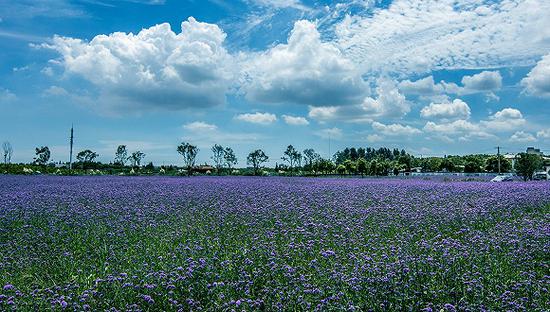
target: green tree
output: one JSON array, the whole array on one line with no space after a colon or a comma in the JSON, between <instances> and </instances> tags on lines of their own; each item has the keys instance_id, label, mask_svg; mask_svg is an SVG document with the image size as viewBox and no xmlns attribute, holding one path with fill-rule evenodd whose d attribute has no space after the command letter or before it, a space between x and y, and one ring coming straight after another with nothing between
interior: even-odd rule
<instances>
[{"instance_id":1,"label":"green tree","mask_svg":"<svg viewBox=\"0 0 550 312\"><path fill-rule=\"evenodd\" d=\"M373 176L379 175L378 174L378 162L374 159L370 162L369 167L369 174Z\"/></svg>"},{"instance_id":2,"label":"green tree","mask_svg":"<svg viewBox=\"0 0 550 312\"><path fill-rule=\"evenodd\" d=\"M361 174L362 178L368 171L368 165L367 161L363 158L359 158L356 163L356 167L357 171Z\"/></svg>"},{"instance_id":3,"label":"green tree","mask_svg":"<svg viewBox=\"0 0 550 312\"><path fill-rule=\"evenodd\" d=\"M304 150L303 153L305 161L305 166L306 166L308 170L313 170L313 163L317 161L320 157L321 156L317 153L316 153L314 149L310 148Z\"/></svg>"},{"instance_id":4,"label":"green tree","mask_svg":"<svg viewBox=\"0 0 550 312\"><path fill-rule=\"evenodd\" d=\"M486 164L486 170L490 172L497 173L499 172L499 156L492 156L487 159ZM510 172L512 168L512 166L511 162L504 158L504 156L500 155L500 172Z\"/></svg>"},{"instance_id":5,"label":"green tree","mask_svg":"<svg viewBox=\"0 0 550 312\"><path fill-rule=\"evenodd\" d=\"M533 178L534 173L542 167L543 161L541 156L536 154L520 153L517 158L515 168L518 174L522 176L525 181L534 179Z\"/></svg>"},{"instance_id":6,"label":"green tree","mask_svg":"<svg viewBox=\"0 0 550 312\"><path fill-rule=\"evenodd\" d=\"M142 152L140 151L135 151L130 155L129 159L132 163L132 166L137 167L135 166L139 167L141 163L141 162L146 155Z\"/></svg>"},{"instance_id":7,"label":"green tree","mask_svg":"<svg viewBox=\"0 0 550 312\"><path fill-rule=\"evenodd\" d=\"M346 169L345 165L341 164L337 166L336 170L338 174L343 175L346 173ZM350 161L349 159L345 161Z\"/></svg>"},{"instance_id":8,"label":"green tree","mask_svg":"<svg viewBox=\"0 0 550 312\"><path fill-rule=\"evenodd\" d=\"M126 162L128 159L128 152L126 146L127 145L119 145L115 154L115 163L124 166Z\"/></svg>"},{"instance_id":9,"label":"green tree","mask_svg":"<svg viewBox=\"0 0 550 312\"><path fill-rule=\"evenodd\" d=\"M47 146L43 146L41 147L37 147L35 150L36 157L34 159L35 164L41 165L45 165L49 160L51 155L49 148Z\"/></svg>"},{"instance_id":10,"label":"green tree","mask_svg":"<svg viewBox=\"0 0 550 312\"><path fill-rule=\"evenodd\" d=\"M474 161L468 161L465 166L464 168L464 172L467 173L478 173L482 171L482 169L478 162Z\"/></svg>"},{"instance_id":11,"label":"green tree","mask_svg":"<svg viewBox=\"0 0 550 312\"><path fill-rule=\"evenodd\" d=\"M349 159L345 161L344 161L343 165L344 165L346 170L348 174L352 174L355 173L355 169L356 169L354 160Z\"/></svg>"},{"instance_id":12,"label":"green tree","mask_svg":"<svg viewBox=\"0 0 550 312\"><path fill-rule=\"evenodd\" d=\"M291 145L289 145L285 151L284 154L286 156L281 157L282 161L288 161L290 170L292 171L296 165L300 162L302 155Z\"/></svg>"},{"instance_id":13,"label":"green tree","mask_svg":"<svg viewBox=\"0 0 550 312\"><path fill-rule=\"evenodd\" d=\"M10 143L10 142L7 141L2 144L3 151L4 163L4 164L8 164L11 162L11 158L13 153L13 149Z\"/></svg>"},{"instance_id":14,"label":"green tree","mask_svg":"<svg viewBox=\"0 0 550 312\"><path fill-rule=\"evenodd\" d=\"M238 163L238 161L232 148L228 147L226 147L224 151L224 160L225 164L228 168L229 171L231 171L231 168Z\"/></svg>"},{"instance_id":15,"label":"green tree","mask_svg":"<svg viewBox=\"0 0 550 312\"><path fill-rule=\"evenodd\" d=\"M188 176L189 175L191 175L199 149L197 146L192 145L189 143L182 142L177 148L178 153L183 157L184 164L187 169Z\"/></svg>"},{"instance_id":16,"label":"green tree","mask_svg":"<svg viewBox=\"0 0 550 312\"><path fill-rule=\"evenodd\" d=\"M99 155L99 154L88 149L82 151L77 154L76 158L82 165L82 169L85 169L86 165L93 162Z\"/></svg>"},{"instance_id":17,"label":"green tree","mask_svg":"<svg viewBox=\"0 0 550 312\"><path fill-rule=\"evenodd\" d=\"M440 158L432 157L427 162L427 167L428 171L432 172L436 172L440 170L442 161Z\"/></svg>"},{"instance_id":18,"label":"green tree","mask_svg":"<svg viewBox=\"0 0 550 312\"><path fill-rule=\"evenodd\" d=\"M410 155L406 154L404 155L399 156L398 161L399 164L403 166L403 167L406 171L410 171L412 167L412 158Z\"/></svg>"},{"instance_id":19,"label":"green tree","mask_svg":"<svg viewBox=\"0 0 550 312\"><path fill-rule=\"evenodd\" d=\"M252 166L254 170L254 174L257 175L259 174L259 171L263 163L267 162L269 158L265 153L265 152L260 149L251 152L247 157L247 163Z\"/></svg>"},{"instance_id":20,"label":"green tree","mask_svg":"<svg viewBox=\"0 0 550 312\"><path fill-rule=\"evenodd\" d=\"M449 172L455 172L457 168L456 168L455 164L451 159L446 157L441 162L440 168L448 171Z\"/></svg>"},{"instance_id":21,"label":"green tree","mask_svg":"<svg viewBox=\"0 0 550 312\"><path fill-rule=\"evenodd\" d=\"M212 154L211 159L214 161L216 168L218 176L221 172L222 166L223 168L224 161L225 149L220 145L216 144L210 149L212 150Z\"/></svg>"}]
</instances>

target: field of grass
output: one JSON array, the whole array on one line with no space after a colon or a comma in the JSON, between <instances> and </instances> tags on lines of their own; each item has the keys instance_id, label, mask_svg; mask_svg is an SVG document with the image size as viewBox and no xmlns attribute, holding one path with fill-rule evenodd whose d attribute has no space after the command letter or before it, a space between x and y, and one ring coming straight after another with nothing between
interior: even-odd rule
<instances>
[{"instance_id":1,"label":"field of grass","mask_svg":"<svg viewBox=\"0 0 550 312\"><path fill-rule=\"evenodd\" d=\"M454 182L421 180L212 177L184 178L154 177L88 177L0 176L0 310L125 310L240 311L244 310L287 311L317 310L322 311L440 311L471 310L547 311L549 307L550 187L548 183L524 183Z\"/></svg>"}]
</instances>

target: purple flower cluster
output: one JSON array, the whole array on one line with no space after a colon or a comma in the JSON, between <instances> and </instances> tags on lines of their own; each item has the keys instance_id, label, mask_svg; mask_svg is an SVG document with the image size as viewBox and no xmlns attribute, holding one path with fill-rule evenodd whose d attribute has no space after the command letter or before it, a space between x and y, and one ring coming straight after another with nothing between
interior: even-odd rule
<instances>
[{"instance_id":1,"label":"purple flower cluster","mask_svg":"<svg viewBox=\"0 0 550 312\"><path fill-rule=\"evenodd\" d=\"M99 310L128 311L151 310L197 311L308 310L384 311L391 310L435 311L546 311L549 303L550 187L548 183L502 183L445 181L440 179L362 179L207 177L199 178L0 176L0 286L0 310Z\"/></svg>"}]
</instances>

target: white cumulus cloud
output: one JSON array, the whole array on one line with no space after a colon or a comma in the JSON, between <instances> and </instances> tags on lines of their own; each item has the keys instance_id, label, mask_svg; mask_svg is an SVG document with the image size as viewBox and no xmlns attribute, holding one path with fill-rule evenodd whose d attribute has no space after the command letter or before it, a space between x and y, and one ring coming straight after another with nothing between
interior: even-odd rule
<instances>
[{"instance_id":1,"label":"white cumulus cloud","mask_svg":"<svg viewBox=\"0 0 550 312\"><path fill-rule=\"evenodd\" d=\"M236 116L235 117L236 120L244 121L245 122L257 124L266 125L274 123L277 119L276 115L269 113L263 113L257 112L255 113L250 113L240 114Z\"/></svg>"},{"instance_id":2,"label":"white cumulus cloud","mask_svg":"<svg viewBox=\"0 0 550 312\"><path fill-rule=\"evenodd\" d=\"M522 113L518 109L510 108L505 108L489 117L489 120L482 121L481 124L491 130L502 131L509 131L517 128L522 126L527 122L524 118Z\"/></svg>"},{"instance_id":3,"label":"white cumulus cloud","mask_svg":"<svg viewBox=\"0 0 550 312\"><path fill-rule=\"evenodd\" d=\"M368 86L363 80L355 65L345 57L333 43L322 42L315 24L308 21L303 20L296 22L286 44L280 44L262 53L250 55L249 63L242 66L246 66L243 90L249 100L267 103L291 103L316 106L333 106L355 104L360 103L368 90Z\"/></svg>"},{"instance_id":4,"label":"white cumulus cloud","mask_svg":"<svg viewBox=\"0 0 550 312\"><path fill-rule=\"evenodd\" d=\"M526 93L535 96L547 98L550 98L550 54L546 54L537 64L527 75L522 81L521 83L524 87Z\"/></svg>"},{"instance_id":5,"label":"white cumulus cloud","mask_svg":"<svg viewBox=\"0 0 550 312\"><path fill-rule=\"evenodd\" d=\"M407 125L395 124L388 124L388 125L377 122L372 122L372 128L376 131L384 135L389 136L409 136L422 133L422 131Z\"/></svg>"},{"instance_id":6,"label":"white cumulus cloud","mask_svg":"<svg viewBox=\"0 0 550 312\"><path fill-rule=\"evenodd\" d=\"M100 89L103 100L133 108L146 107L152 108L181 109L192 107L211 107L225 102L225 94L233 77L232 60L223 45L226 35L217 25L201 23L191 17L181 24L181 32L177 34L172 31L168 22L142 30L137 34L116 32L108 35L98 35L89 42L77 39L55 36L52 43L44 46L55 50L61 55L61 62L67 73L80 75Z\"/></svg>"},{"instance_id":7,"label":"white cumulus cloud","mask_svg":"<svg viewBox=\"0 0 550 312\"><path fill-rule=\"evenodd\" d=\"M286 123L290 125L297 125L295 126L304 125L309 125L309 121L305 118L303 117L286 115L282 115L282 117L285 122Z\"/></svg>"},{"instance_id":8,"label":"white cumulus cloud","mask_svg":"<svg viewBox=\"0 0 550 312\"><path fill-rule=\"evenodd\" d=\"M446 120L459 119L469 119L471 112L470 108L467 103L459 99L455 99L455 100L451 102L439 103L432 103L425 107L421 111L421 116L424 118L434 118Z\"/></svg>"},{"instance_id":9,"label":"white cumulus cloud","mask_svg":"<svg viewBox=\"0 0 550 312\"><path fill-rule=\"evenodd\" d=\"M217 126L212 124L210 124L200 121L196 121L194 122L188 123L183 126L184 129L191 131L212 131L217 130Z\"/></svg>"},{"instance_id":10,"label":"white cumulus cloud","mask_svg":"<svg viewBox=\"0 0 550 312\"><path fill-rule=\"evenodd\" d=\"M524 143L535 142L537 141L537 138L532 134L527 132L521 131L517 131L511 136L509 140L512 142Z\"/></svg>"},{"instance_id":11,"label":"white cumulus cloud","mask_svg":"<svg viewBox=\"0 0 550 312\"><path fill-rule=\"evenodd\" d=\"M502 77L498 71L482 71L484 72L470 76L464 76L462 79L462 83L464 86L465 91L462 93L475 92L490 92L499 90L502 86Z\"/></svg>"}]
</instances>

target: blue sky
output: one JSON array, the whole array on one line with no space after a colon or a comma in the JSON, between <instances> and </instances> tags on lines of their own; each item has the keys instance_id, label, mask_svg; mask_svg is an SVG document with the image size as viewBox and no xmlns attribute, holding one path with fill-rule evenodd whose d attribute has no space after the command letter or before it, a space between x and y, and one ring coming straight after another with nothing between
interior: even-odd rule
<instances>
[{"instance_id":1,"label":"blue sky","mask_svg":"<svg viewBox=\"0 0 550 312\"><path fill-rule=\"evenodd\" d=\"M550 2L541 0L490 1L474 0L319 1L299 0L131 0L123 1L101 0L26 0L16 1L0 0L0 140L12 142L15 162L32 161L35 146L50 146L54 162L68 159L68 130L74 122L77 151L87 148L99 152L101 161L112 161L117 144L126 144L131 151L140 150L147 154L145 160L160 164L180 163L175 145L184 140L200 146L199 162L209 161L210 147L215 143L234 148L242 166L249 150L263 148L274 163L279 162L286 145L291 144L300 149L312 147L325 157L344 146L401 147L416 155L439 156L447 154L492 153L498 144L506 152L517 152L533 145L550 153Z\"/></svg>"}]
</instances>

